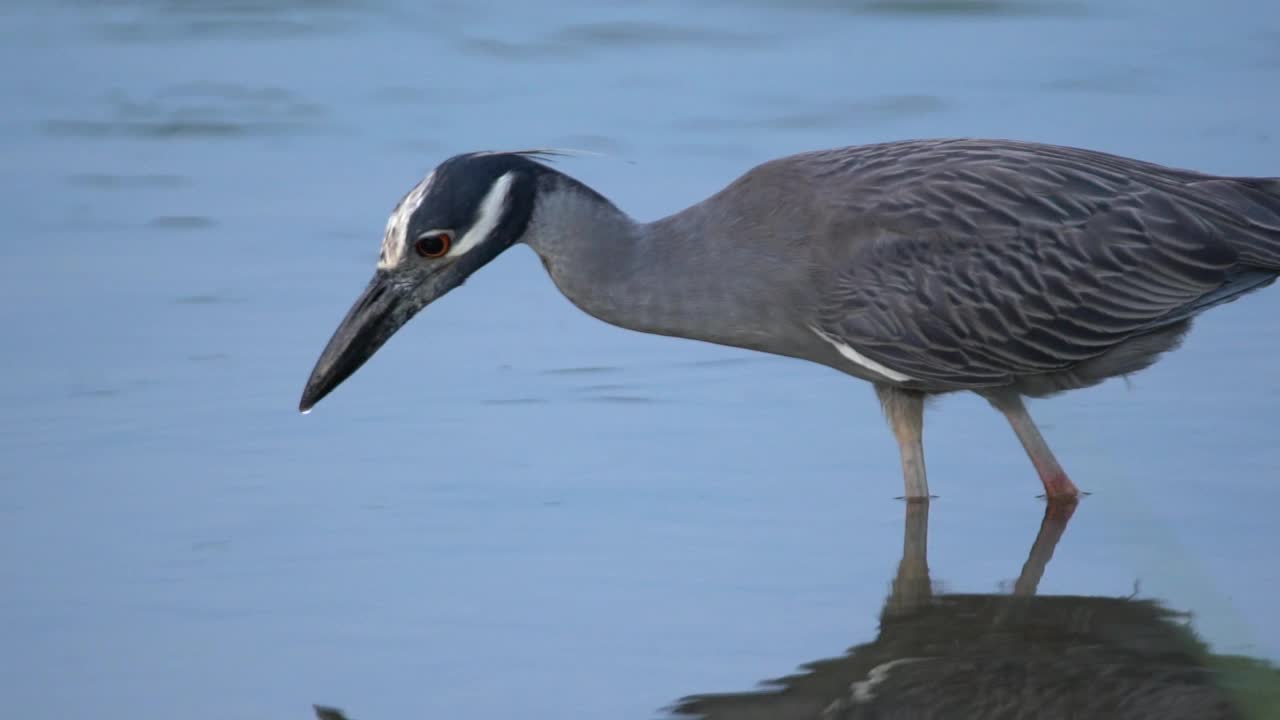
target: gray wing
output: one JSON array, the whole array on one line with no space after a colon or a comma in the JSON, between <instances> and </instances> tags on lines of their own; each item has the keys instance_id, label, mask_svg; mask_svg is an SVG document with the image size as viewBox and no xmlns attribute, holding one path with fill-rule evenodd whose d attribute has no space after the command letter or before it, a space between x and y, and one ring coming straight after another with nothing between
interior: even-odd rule
<instances>
[{"instance_id":1,"label":"gray wing","mask_svg":"<svg viewBox=\"0 0 1280 720\"><path fill-rule=\"evenodd\" d=\"M859 238L823 260L818 327L825 334L928 388L970 388L1005 384L1019 376L1059 371L1101 354L1132 337L1163 327L1273 280L1276 268L1241 263L1241 258L1280 256L1280 196L1230 181L1089 152L1043 146L969 143L925 145L892 163L871 164L872 199L850 210L860 217L848 231ZM1271 198L1272 205L1253 207L1259 196ZM831 157L828 165L848 164L850 160Z\"/></svg>"}]
</instances>

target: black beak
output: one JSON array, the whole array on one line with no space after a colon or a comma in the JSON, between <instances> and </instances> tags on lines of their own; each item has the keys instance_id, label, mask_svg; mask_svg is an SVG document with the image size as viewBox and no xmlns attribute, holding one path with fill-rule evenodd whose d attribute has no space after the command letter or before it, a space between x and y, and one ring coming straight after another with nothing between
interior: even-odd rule
<instances>
[{"instance_id":1,"label":"black beak","mask_svg":"<svg viewBox=\"0 0 1280 720\"><path fill-rule=\"evenodd\" d=\"M365 363L414 313L407 290L391 282L391 276L383 271L378 271L342 321L318 359L302 394L299 409L305 413Z\"/></svg>"}]
</instances>

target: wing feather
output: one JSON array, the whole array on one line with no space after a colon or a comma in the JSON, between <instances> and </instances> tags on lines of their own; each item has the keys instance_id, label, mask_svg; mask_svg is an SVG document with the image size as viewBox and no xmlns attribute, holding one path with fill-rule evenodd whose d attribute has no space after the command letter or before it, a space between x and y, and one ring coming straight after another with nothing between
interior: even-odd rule
<instances>
[{"instance_id":1,"label":"wing feather","mask_svg":"<svg viewBox=\"0 0 1280 720\"><path fill-rule=\"evenodd\" d=\"M1271 281L1275 271L1241 268L1239 246L1261 256L1279 238L1259 238L1273 229L1234 212L1241 199L1255 196L1246 189L1223 190L1223 201L1191 187L1214 182L1211 177L1099 154L1049 146L938 145L892 150L893 158L834 156L816 159L831 177L843 172L857 175L867 197L841 206L844 212L858 213L862 239L822 257L818 329L878 363L915 379L919 385L940 388L980 387L1008 383L1018 376L1059 371L1101 354L1132 337L1186 318L1189 314ZM1233 236L1244 236L1244 244L1230 242Z\"/></svg>"}]
</instances>

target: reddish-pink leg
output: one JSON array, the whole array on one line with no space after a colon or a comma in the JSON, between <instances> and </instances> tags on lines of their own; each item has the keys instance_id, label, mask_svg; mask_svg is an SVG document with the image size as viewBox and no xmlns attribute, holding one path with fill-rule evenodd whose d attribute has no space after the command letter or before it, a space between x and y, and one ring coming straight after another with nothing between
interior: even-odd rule
<instances>
[{"instance_id":1,"label":"reddish-pink leg","mask_svg":"<svg viewBox=\"0 0 1280 720\"><path fill-rule=\"evenodd\" d=\"M1073 500L1079 496L1079 490L1069 478L1055 457L1028 413L1020 396L1015 393L999 393L986 396L993 406L1003 413L1020 441L1038 473L1044 487L1047 498L1051 501Z\"/></svg>"}]
</instances>

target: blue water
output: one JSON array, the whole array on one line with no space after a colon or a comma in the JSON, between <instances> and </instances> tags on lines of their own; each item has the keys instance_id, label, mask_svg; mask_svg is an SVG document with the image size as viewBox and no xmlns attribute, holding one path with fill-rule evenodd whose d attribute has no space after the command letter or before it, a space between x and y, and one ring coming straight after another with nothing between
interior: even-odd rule
<instances>
[{"instance_id":1,"label":"blue water","mask_svg":"<svg viewBox=\"0 0 1280 720\"><path fill-rule=\"evenodd\" d=\"M445 156L472 149L568 146L607 154L560 164L644 220L702 199L756 162L798 150L922 136L997 136L1078 145L1224 174L1280 176L1280 9L1256 2L781 1L678 3L151 0L14 1L0 9L0 328L0 697L14 718L307 718L312 702L341 706L357 718L651 718L687 694L741 691L872 639L904 547L899 456L868 386L813 364L613 329L580 313L559 295L527 248L514 249L419 317L308 417L295 410L314 358L372 271L386 216L401 194ZM1280 497L1280 290L1270 289L1204 315L1182 350L1140 375L1031 407L1085 498L1039 584L1040 595L1142 597L1183 613L1211 652L1280 661L1275 506ZM1004 421L976 398L952 397L930 409L926 439L933 492L928 566L948 593L1008 591L1041 524L1040 485Z\"/></svg>"}]
</instances>

